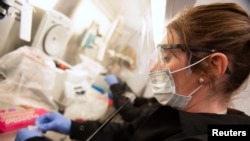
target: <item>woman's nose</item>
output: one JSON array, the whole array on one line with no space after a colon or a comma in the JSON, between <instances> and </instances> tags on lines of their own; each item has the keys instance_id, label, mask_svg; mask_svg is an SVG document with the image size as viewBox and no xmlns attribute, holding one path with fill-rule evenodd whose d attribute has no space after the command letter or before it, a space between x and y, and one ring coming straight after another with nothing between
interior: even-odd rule
<instances>
[{"instance_id":1,"label":"woman's nose","mask_svg":"<svg viewBox=\"0 0 250 141\"><path fill-rule=\"evenodd\" d=\"M150 73L157 71L159 71L164 69L164 66L162 62L160 61L159 61L153 65L150 70Z\"/></svg>"}]
</instances>

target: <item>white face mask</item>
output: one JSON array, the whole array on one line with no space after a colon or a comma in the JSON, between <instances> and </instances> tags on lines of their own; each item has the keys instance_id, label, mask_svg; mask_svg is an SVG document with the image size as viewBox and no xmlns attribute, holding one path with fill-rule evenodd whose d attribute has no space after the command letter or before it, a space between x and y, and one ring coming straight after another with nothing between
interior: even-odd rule
<instances>
[{"instance_id":1,"label":"white face mask","mask_svg":"<svg viewBox=\"0 0 250 141\"><path fill-rule=\"evenodd\" d=\"M191 67L192 66L197 64L209 57L209 56L206 57L200 60L193 64L172 72L168 69L151 73L150 74L151 81L152 85L152 89L154 96L159 103L163 105L168 105L175 108L182 110L184 109L191 99L193 94L197 91L203 86L201 85L192 92L187 96L181 95L176 93L176 90L174 82L172 75L172 73L178 72Z\"/></svg>"}]
</instances>

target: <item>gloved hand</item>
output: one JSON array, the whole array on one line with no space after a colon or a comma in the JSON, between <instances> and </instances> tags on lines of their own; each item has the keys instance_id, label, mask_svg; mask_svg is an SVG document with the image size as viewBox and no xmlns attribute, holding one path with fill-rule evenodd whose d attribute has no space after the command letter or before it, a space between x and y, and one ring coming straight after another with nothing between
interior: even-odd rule
<instances>
[{"instance_id":1,"label":"gloved hand","mask_svg":"<svg viewBox=\"0 0 250 141\"><path fill-rule=\"evenodd\" d=\"M117 84L119 81L115 75L111 74L110 74L106 76L105 79L105 80L108 84L110 86L114 84Z\"/></svg>"},{"instance_id":2,"label":"gloved hand","mask_svg":"<svg viewBox=\"0 0 250 141\"><path fill-rule=\"evenodd\" d=\"M70 133L71 121L71 120L65 117L61 114L57 112L55 112L51 113L45 114L38 118L35 122L39 129L40 130L44 133L47 131L53 131L64 134L68 135Z\"/></svg>"},{"instance_id":3,"label":"gloved hand","mask_svg":"<svg viewBox=\"0 0 250 141\"><path fill-rule=\"evenodd\" d=\"M39 132L38 130L31 130L27 128L24 128L18 131L16 136L15 141L24 141L30 138L35 137L41 137L42 136Z\"/></svg>"}]
</instances>

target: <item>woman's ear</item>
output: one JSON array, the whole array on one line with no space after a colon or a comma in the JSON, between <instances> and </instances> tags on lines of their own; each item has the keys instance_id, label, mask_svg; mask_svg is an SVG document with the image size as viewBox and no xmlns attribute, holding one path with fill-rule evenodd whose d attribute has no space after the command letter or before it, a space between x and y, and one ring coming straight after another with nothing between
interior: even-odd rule
<instances>
[{"instance_id":1,"label":"woman's ear","mask_svg":"<svg viewBox=\"0 0 250 141\"><path fill-rule=\"evenodd\" d=\"M211 66L212 70L210 71L213 71L214 75L218 77L218 78L224 75L228 66L228 60L226 55L222 53L216 53L212 54L209 58L209 62Z\"/></svg>"}]
</instances>

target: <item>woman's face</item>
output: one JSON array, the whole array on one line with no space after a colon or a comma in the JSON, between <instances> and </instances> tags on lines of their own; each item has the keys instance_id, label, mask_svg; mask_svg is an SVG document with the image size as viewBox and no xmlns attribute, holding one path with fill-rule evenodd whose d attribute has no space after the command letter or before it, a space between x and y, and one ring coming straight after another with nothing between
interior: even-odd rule
<instances>
[{"instance_id":1,"label":"woman's face","mask_svg":"<svg viewBox=\"0 0 250 141\"><path fill-rule=\"evenodd\" d=\"M176 48L175 49L171 49L161 50L161 61L159 61L152 67L150 71L153 72L165 69L169 68L168 69L172 72L181 69L189 65L189 58L188 54L180 49ZM194 72L191 72L189 68L180 71L172 74L175 83L176 89L176 93L184 95L188 95L195 89L200 85L197 80L198 80L198 75L194 74ZM162 44L182 44L180 41L178 36L173 31L171 35L172 36L170 36L166 34L162 42Z\"/></svg>"}]
</instances>

